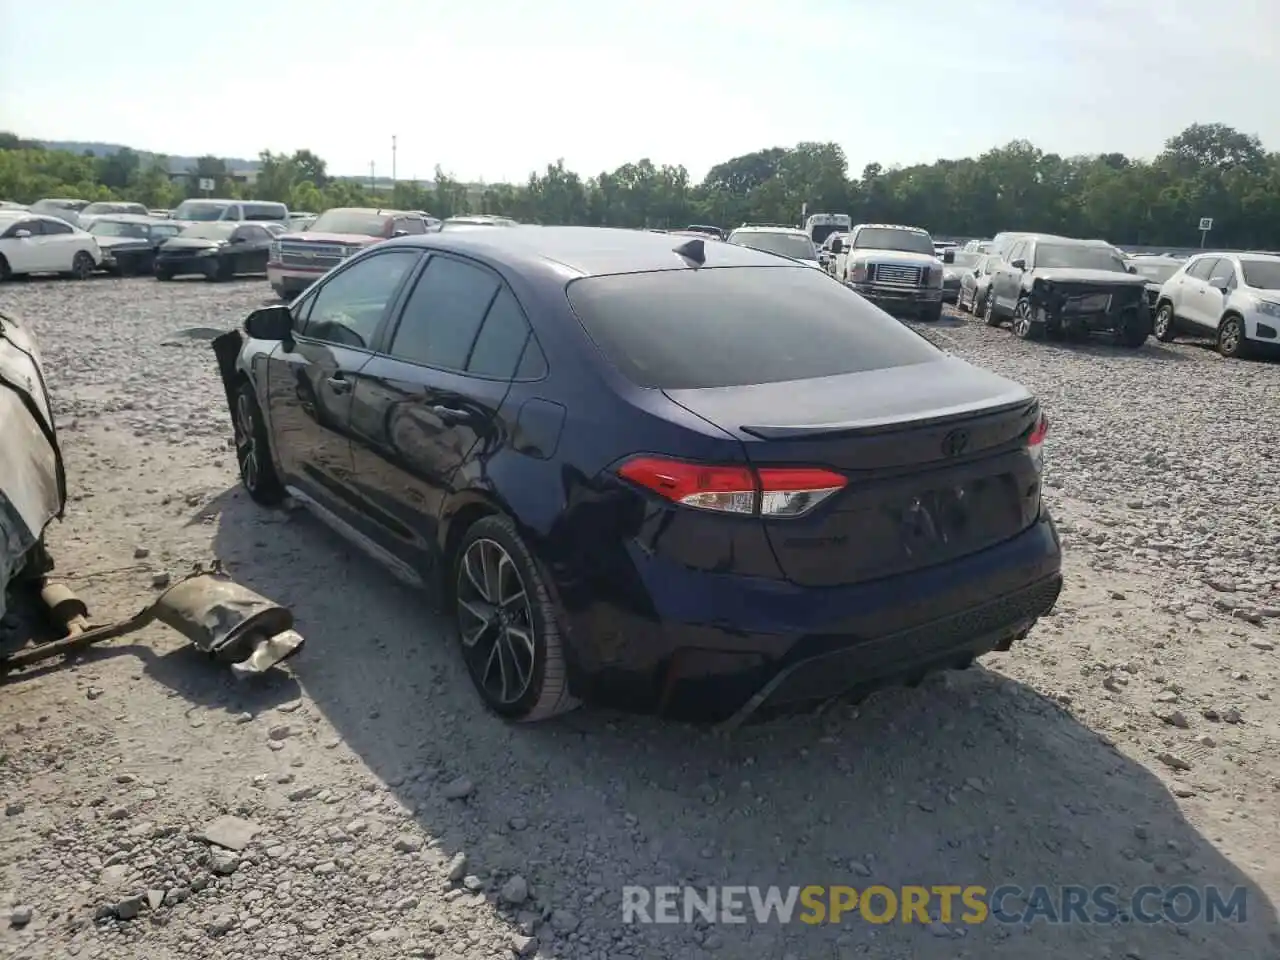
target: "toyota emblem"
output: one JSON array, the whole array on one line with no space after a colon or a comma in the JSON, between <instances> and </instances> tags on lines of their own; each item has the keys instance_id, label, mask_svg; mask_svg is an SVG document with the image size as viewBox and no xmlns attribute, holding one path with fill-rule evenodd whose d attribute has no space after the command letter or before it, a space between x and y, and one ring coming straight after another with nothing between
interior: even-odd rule
<instances>
[{"instance_id":1,"label":"toyota emblem","mask_svg":"<svg viewBox=\"0 0 1280 960\"><path fill-rule=\"evenodd\" d=\"M950 432L942 439L942 452L947 457L957 457L963 455L967 450L970 438L968 432L962 429L957 429Z\"/></svg>"}]
</instances>

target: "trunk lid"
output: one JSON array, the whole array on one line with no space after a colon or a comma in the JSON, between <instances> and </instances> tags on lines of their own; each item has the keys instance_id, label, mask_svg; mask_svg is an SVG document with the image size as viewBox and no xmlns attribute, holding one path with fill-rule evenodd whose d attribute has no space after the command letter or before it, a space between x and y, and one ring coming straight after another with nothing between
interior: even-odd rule
<instances>
[{"instance_id":1,"label":"trunk lid","mask_svg":"<svg viewBox=\"0 0 1280 960\"><path fill-rule=\"evenodd\" d=\"M943 563L1009 539L1034 523L1039 515L1040 474L1024 442L1039 418L1039 404L1023 386L948 356L932 362L813 380L710 389L665 391L671 400L739 438L754 466L806 466L832 469L847 477L847 486L803 516L762 520L782 571L790 581L807 586L832 586L869 581Z\"/></svg>"}]
</instances>

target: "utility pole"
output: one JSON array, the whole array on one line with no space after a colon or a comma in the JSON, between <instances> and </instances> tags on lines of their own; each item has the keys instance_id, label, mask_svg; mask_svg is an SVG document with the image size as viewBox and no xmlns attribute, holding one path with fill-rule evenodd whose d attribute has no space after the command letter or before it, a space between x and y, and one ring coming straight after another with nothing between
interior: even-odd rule
<instances>
[{"instance_id":1,"label":"utility pole","mask_svg":"<svg viewBox=\"0 0 1280 960\"><path fill-rule=\"evenodd\" d=\"M370 163L370 191L372 192L376 191L375 161L371 160Z\"/></svg>"},{"instance_id":2,"label":"utility pole","mask_svg":"<svg viewBox=\"0 0 1280 960\"><path fill-rule=\"evenodd\" d=\"M396 165L397 139L395 135L391 136L391 173L393 190L396 183L397 170Z\"/></svg>"}]
</instances>

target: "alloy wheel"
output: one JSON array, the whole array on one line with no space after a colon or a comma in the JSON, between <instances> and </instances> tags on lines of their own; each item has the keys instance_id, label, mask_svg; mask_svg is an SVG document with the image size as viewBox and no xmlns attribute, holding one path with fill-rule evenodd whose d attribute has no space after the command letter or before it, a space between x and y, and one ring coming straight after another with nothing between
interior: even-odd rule
<instances>
[{"instance_id":1,"label":"alloy wheel","mask_svg":"<svg viewBox=\"0 0 1280 960\"><path fill-rule=\"evenodd\" d=\"M465 657L477 683L494 702L504 706L515 703L528 692L533 679L536 652L532 611L525 585L516 565L505 549L493 539L479 538L469 545L460 562L456 592L460 635Z\"/></svg>"},{"instance_id":2,"label":"alloy wheel","mask_svg":"<svg viewBox=\"0 0 1280 960\"><path fill-rule=\"evenodd\" d=\"M1162 339L1166 336L1169 326L1170 320L1169 311L1167 306L1162 306L1156 315L1153 327L1153 333L1158 339Z\"/></svg>"},{"instance_id":3,"label":"alloy wheel","mask_svg":"<svg viewBox=\"0 0 1280 960\"><path fill-rule=\"evenodd\" d=\"M254 414L250 397L244 392L237 397L234 428L236 449L241 471L242 480L246 488L251 492L257 489L260 476Z\"/></svg>"},{"instance_id":4,"label":"alloy wheel","mask_svg":"<svg viewBox=\"0 0 1280 960\"><path fill-rule=\"evenodd\" d=\"M1232 318L1224 321L1219 337L1219 347L1222 354L1233 357L1238 351L1240 346L1241 334L1240 324L1238 320Z\"/></svg>"},{"instance_id":5,"label":"alloy wheel","mask_svg":"<svg viewBox=\"0 0 1280 960\"><path fill-rule=\"evenodd\" d=\"M1029 306L1025 300L1020 300L1016 306L1012 325L1013 331L1019 338L1026 338L1029 332L1031 323L1030 310Z\"/></svg>"}]
</instances>

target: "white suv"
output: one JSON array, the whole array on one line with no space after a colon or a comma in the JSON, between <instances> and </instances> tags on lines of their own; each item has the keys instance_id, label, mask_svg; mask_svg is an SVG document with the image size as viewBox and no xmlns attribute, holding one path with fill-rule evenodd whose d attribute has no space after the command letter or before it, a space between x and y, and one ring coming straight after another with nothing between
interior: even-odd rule
<instances>
[{"instance_id":1,"label":"white suv","mask_svg":"<svg viewBox=\"0 0 1280 960\"><path fill-rule=\"evenodd\" d=\"M87 279L101 265L102 255L95 237L57 217L36 214L25 211L3 210L0 214L0 281L19 274L52 273L69 274L79 279Z\"/></svg>"},{"instance_id":2,"label":"white suv","mask_svg":"<svg viewBox=\"0 0 1280 960\"><path fill-rule=\"evenodd\" d=\"M1265 350L1280 351L1280 256L1260 254L1211 253L1193 256L1162 285L1157 297L1153 332L1157 339L1168 343L1181 333L1196 336L1214 335L1220 353L1225 357L1243 358Z\"/></svg>"}]
</instances>

